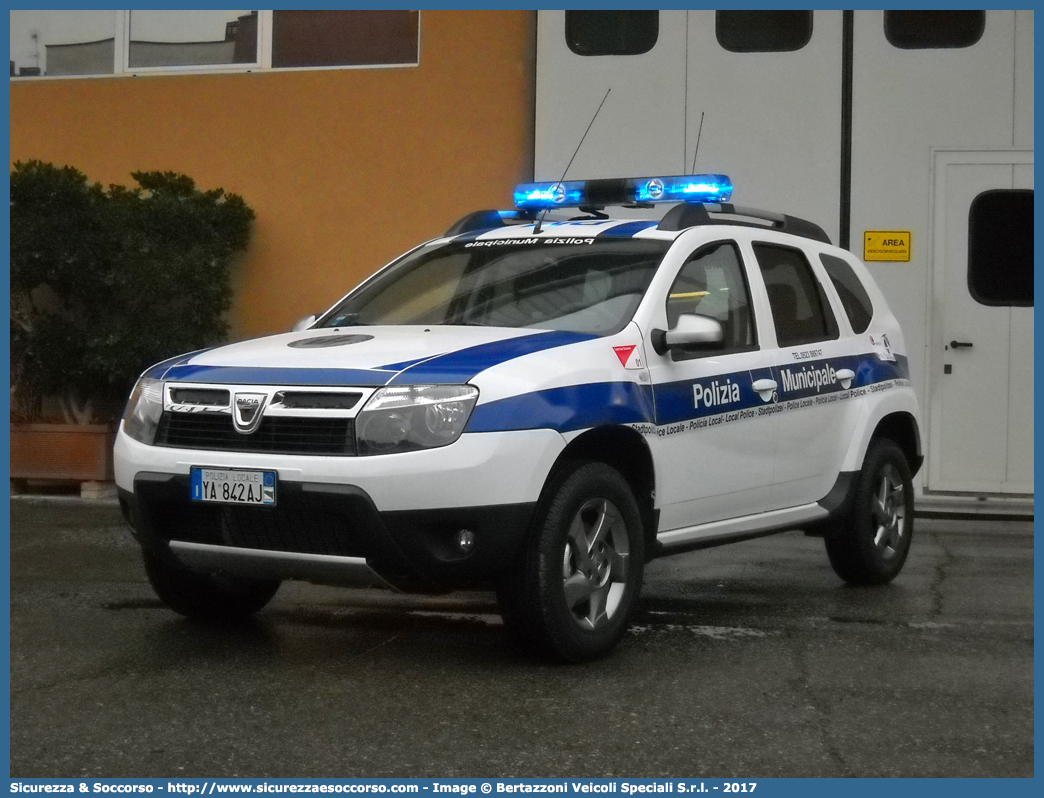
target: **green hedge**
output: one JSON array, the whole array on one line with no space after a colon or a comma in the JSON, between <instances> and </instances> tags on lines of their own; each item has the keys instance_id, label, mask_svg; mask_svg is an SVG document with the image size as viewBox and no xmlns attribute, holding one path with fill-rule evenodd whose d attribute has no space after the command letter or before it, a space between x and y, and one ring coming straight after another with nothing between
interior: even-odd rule
<instances>
[{"instance_id":1,"label":"green hedge","mask_svg":"<svg viewBox=\"0 0 1044 798\"><path fill-rule=\"evenodd\" d=\"M92 184L78 169L33 161L16 163L11 173L11 335L13 411L27 420L38 413L40 396L55 396L88 411L98 421L114 420L136 377L151 364L174 355L218 344L228 333L224 315L231 303L230 270L235 254L247 247L254 213L239 196L216 189L201 192L190 177L170 172L137 172L132 175L138 187Z\"/></svg>"}]
</instances>

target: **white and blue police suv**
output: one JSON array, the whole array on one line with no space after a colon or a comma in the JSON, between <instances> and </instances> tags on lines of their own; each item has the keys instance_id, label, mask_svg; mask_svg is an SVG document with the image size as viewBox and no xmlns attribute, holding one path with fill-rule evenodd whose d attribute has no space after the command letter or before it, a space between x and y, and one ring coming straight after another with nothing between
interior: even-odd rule
<instances>
[{"instance_id":1,"label":"white and blue police suv","mask_svg":"<svg viewBox=\"0 0 1044 798\"><path fill-rule=\"evenodd\" d=\"M577 661L605 653L622 637L639 595L645 563L656 557L798 528L823 537L832 568L846 581L864 584L891 581L905 564L913 529L913 477L922 462L917 411L901 329L864 265L809 221L728 205L732 188L727 176L705 175L527 184L516 188L516 211L474 213L376 273L325 313L290 332L177 357L147 370L133 390L116 443L115 462L121 505L143 549L146 572L159 597L175 611L194 618L243 618L263 608L286 578L345 585L381 585L421 592L485 585L496 588L506 623L518 638L557 657ZM673 203L660 221L611 220L600 211L611 205L649 206Z\"/></svg>"}]
</instances>

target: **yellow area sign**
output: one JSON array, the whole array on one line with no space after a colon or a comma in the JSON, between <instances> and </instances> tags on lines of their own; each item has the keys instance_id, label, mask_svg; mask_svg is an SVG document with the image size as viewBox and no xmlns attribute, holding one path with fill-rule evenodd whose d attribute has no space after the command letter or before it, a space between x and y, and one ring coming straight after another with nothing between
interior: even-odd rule
<instances>
[{"instance_id":1,"label":"yellow area sign","mask_svg":"<svg viewBox=\"0 0 1044 798\"><path fill-rule=\"evenodd\" d=\"M889 261L906 262L910 261L912 244L912 236L910 231L895 230L879 231L864 231L863 261Z\"/></svg>"}]
</instances>

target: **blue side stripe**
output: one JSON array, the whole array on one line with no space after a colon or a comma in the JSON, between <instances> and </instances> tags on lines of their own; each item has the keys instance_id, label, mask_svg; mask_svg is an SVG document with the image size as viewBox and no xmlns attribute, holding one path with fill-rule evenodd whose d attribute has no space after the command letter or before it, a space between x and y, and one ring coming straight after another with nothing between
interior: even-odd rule
<instances>
[{"instance_id":1,"label":"blue side stripe","mask_svg":"<svg viewBox=\"0 0 1044 798\"><path fill-rule=\"evenodd\" d=\"M856 373L854 385L862 387L892 379L910 379L910 374L908 358L904 355L896 355L895 362L881 361L875 354L864 354L850 359L858 363L853 369Z\"/></svg>"},{"instance_id":2,"label":"blue side stripe","mask_svg":"<svg viewBox=\"0 0 1044 798\"><path fill-rule=\"evenodd\" d=\"M654 386L656 405L656 423L660 425L669 424L715 414L730 410L741 410L766 404L753 389L751 384L761 378L777 379L770 368L755 370L722 374L700 379L658 384ZM717 391L719 395L732 391L735 385L739 396L739 400L718 405L703 403L701 407L695 403L694 388L697 384L711 396Z\"/></svg>"},{"instance_id":3,"label":"blue side stripe","mask_svg":"<svg viewBox=\"0 0 1044 798\"><path fill-rule=\"evenodd\" d=\"M448 384L465 383L484 370L517 357L596 338L592 334L546 331L510 339L482 344L428 358L411 360L370 369L246 367L213 365L194 365L186 363L195 353L171 359L152 368L146 376L162 377L170 380L236 384L326 386L382 386L388 384Z\"/></svg>"},{"instance_id":4,"label":"blue side stripe","mask_svg":"<svg viewBox=\"0 0 1044 798\"><path fill-rule=\"evenodd\" d=\"M360 369L246 367L195 365L177 365L169 369L165 379L209 383L276 385L331 386L383 386L395 372Z\"/></svg>"},{"instance_id":5,"label":"blue side stripe","mask_svg":"<svg viewBox=\"0 0 1044 798\"><path fill-rule=\"evenodd\" d=\"M767 377L776 381L779 402L844 391L840 382L786 391L782 374L785 369L793 376L802 370L822 369L826 363L836 370L849 368L856 374L849 388L863 388L876 383L909 376L907 358L900 356L893 362L879 360L875 354L821 359L817 361L798 361L782 366L719 374L704 378L642 387L634 383L595 383L538 391L478 405L466 427L466 432L487 432L532 429L552 429L563 432L609 424L650 423L665 425L728 412L755 409L769 404L753 390L752 383ZM701 389L701 403L695 401L696 385Z\"/></svg>"},{"instance_id":6,"label":"blue side stripe","mask_svg":"<svg viewBox=\"0 0 1044 798\"><path fill-rule=\"evenodd\" d=\"M423 358L418 358L391 364L384 365L375 367L377 370L386 371L398 372L406 369L429 358L425 357Z\"/></svg>"},{"instance_id":7,"label":"blue side stripe","mask_svg":"<svg viewBox=\"0 0 1044 798\"><path fill-rule=\"evenodd\" d=\"M614 238L627 238L632 237L637 233L655 226L659 223L655 221L642 220L629 222L615 226L598 234L595 239Z\"/></svg>"},{"instance_id":8,"label":"blue side stripe","mask_svg":"<svg viewBox=\"0 0 1044 798\"><path fill-rule=\"evenodd\" d=\"M547 428L563 432L603 425L651 422L653 418L651 388L630 382L610 382L585 384L555 388L498 400L476 407L466 428L466 432L483 432Z\"/></svg>"},{"instance_id":9,"label":"blue side stripe","mask_svg":"<svg viewBox=\"0 0 1044 798\"><path fill-rule=\"evenodd\" d=\"M465 383L481 372L506 361L529 354L594 339L596 335L571 332L549 331L477 345L428 359L401 372L392 379L389 384L413 384L436 383L446 384Z\"/></svg>"},{"instance_id":10,"label":"blue side stripe","mask_svg":"<svg viewBox=\"0 0 1044 798\"><path fill-rule=\"evenodd\" d=\"M814 386L789 390L782 371L789 371L792 377L803 371L822 370L827 364L835 370L850 368L856 375L849 388L859 388L897 378L909 378L906 357L898 357L896 362L880 361L875 354L832 357L813 361L796 361L782 366L715 375L705 378L655 385L657 424L664 425L725 412L762 407L768 403L753 390L752 383L764 377L776 381L778 403L815 396L823 396L844 391L840 382L823 384L818 389ZM697 384L701 389L701 402L697 405L694 397ZM738 389L739 400L727 401L732 398L732 384ZM722 396L726 401L716 402Z\"/></svg>"},{"instance_id":11,"label":"blue side stripe","mask_svg":"<svg viewBox=\"0 0 1044 798\"><path fill-rule=\"evenodd\" d=\"M159 379L163 377L172 366L180 365L186 363L193 357L204 352L209 351L210 347L179 355L165 360L150 367L142 376L148 378Z\"/></svg>"}]
</instances>

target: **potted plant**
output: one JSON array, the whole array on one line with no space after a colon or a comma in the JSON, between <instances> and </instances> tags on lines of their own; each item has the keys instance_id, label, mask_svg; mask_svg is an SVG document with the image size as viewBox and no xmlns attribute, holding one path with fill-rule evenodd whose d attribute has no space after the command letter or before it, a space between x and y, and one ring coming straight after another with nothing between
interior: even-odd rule
<instances>
[{"instance_id":1,"label":"potted plant","mask_svg":"<svg viewBox=\"0 0 1044 798\"><path fill-rule=\"evenodd\" d=\"M246 247L254 214L241 198L218 189L200 192L190 178L175 173L136 172L134 188L92 183L79 170L33 161L15 163L11 176L11 479L111 480L111 442L125 399L137 376L151 364L171 356L220 343L228 330L224 315L231 303L230 272L235 255Z\"/></svg>"}]
</instances>

